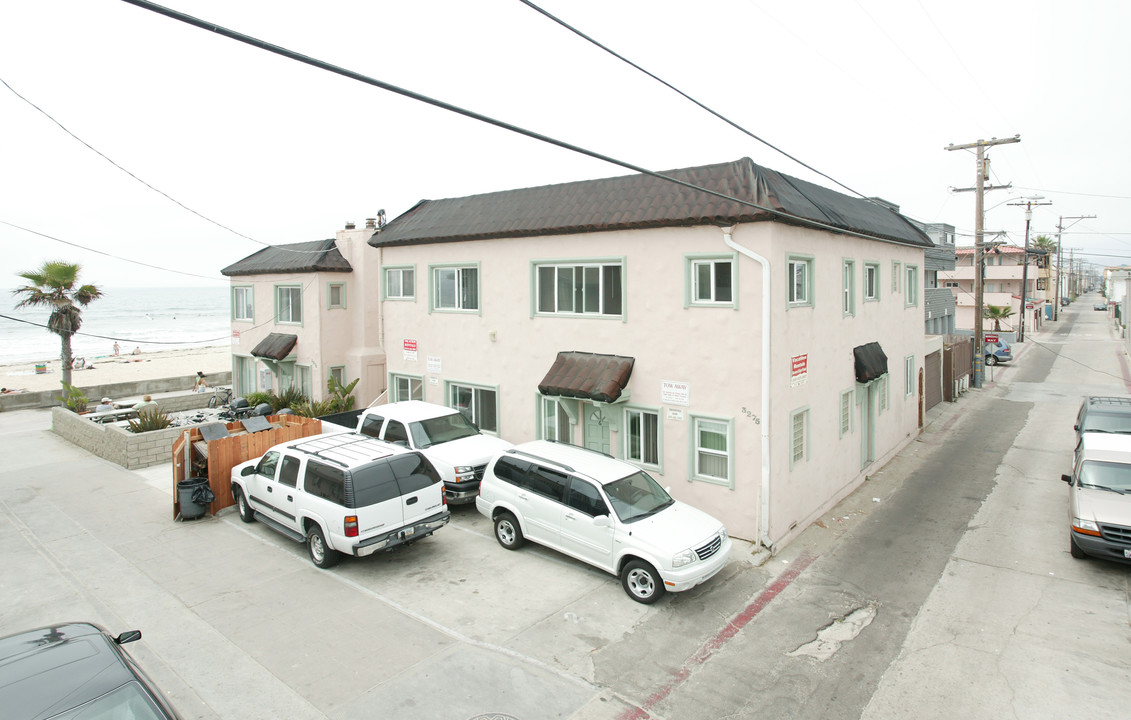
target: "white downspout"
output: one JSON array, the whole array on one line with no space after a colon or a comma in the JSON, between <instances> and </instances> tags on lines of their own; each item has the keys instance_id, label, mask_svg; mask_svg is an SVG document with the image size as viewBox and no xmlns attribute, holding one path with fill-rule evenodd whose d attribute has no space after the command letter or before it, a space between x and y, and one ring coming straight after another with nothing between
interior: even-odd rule
<instances>
[{"instance_id":1,"label":"white downspout","mask_svg":"<svg viewBox=\"0 0 1131 720\"><path fill-rule=\"evenodd\" d=\"M760 544L768 551L773 552L773 543L768 534L770 511L770 454L769 431L770 395L770 328L771 314L770 263L767 259L743 246L737 244L732 237L734 226L721 228L725 245L760 264L762 269L762 282L761 392L760 428L761 432L761 455Z\"/></svg>"}]
</instances>

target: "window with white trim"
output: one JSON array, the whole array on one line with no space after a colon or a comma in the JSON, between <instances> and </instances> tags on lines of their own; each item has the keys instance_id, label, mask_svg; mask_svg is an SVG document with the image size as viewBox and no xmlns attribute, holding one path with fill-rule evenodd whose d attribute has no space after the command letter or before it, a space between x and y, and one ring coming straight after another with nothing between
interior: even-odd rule
<instances>
[{"instance_id":1,"label":"window with white trim","mask_svg":"<svg viewBox=\"0 0 1131 720\"><path fill-rule=\"evenodd\" d=\"M333 378L338 384L344 386L345 384L345 366L333 366L329 368L329 378Z\"/></svg>"},{"instance_id":2,"label":"window with white trim","mask_svg":"<svg viewBox=\"0 0 1131 720\"><path fill-rule=\"evenodd\" d=\"M395 402L411 400L423 400L423 387L422 378L405 375L391 375L390 382L391 401Z\"/></svg>"},{"instance_id":3,"label":"window with white trim","mask_svg":"<svg viewBox=\"0 0 1131 720\"><path fill-rule=\"evenodd\" d=\"M905 306L914 306L918 304L919 292L919 281L918 266L906 265L905 268L906 279L905 286Z\"/></svg>"},{"instance_id":4,"label":"window with white trim","mask_svg":"<svg viewBox=\"0 0 1131 720\"><path fill-rule=\"evenodd\" d=\"M915 359L914 355L909 355L905 357L905 396L909 396L914 393L915 363Z\"/></svg>"},{"instance_id":5,"label":"window with white trim","mask_svg":"<svg viewBox=\"0 0 1131 720\"><path fill-rule=\"evenodd\" d=\"M866 263L864 267L864 301L875 301L879 299L879 287L880 269L878 263Z\"/></svg>"},{"instance_id":6,"label":"window with white trim","mask_svg":"<svg viewBox=\"0 0 1131 720\"><path fill-rule=\"evenodd\" d=\"M850 389L842 392L840 396L840 411L839 416L840 434L841 438L852 431L852 410L854 391Z\"/></svg>"},{"instance_id":7,"label":"window with white trim","mask_svg":"<svg viewBox=\"0 0 1131 720\"><path fill-rule=\"evenodd\" d=\"M638 464L658 467L660 463L660 440L659 435L661 426L658 411L634 408L625 408L625 459Z\"/></svg>"},{"instance_id":8,"label":"window with white trim","mask_svg":"<svg viewBox=\"0 0 1131 720\"><path fill-rule=\"evenodd\" d=\"M542 396L540 400L541 411L540 415L541 433L541 438L568 444L572 442L572 430L569 417L562 405L559 398Z\"/></svg>"},{"instance_id":9,"label":"window with white trim","mask_svg":"<svg viewBox=\"0 0 1131 720\"><path fill-rule=\"evenodd\" d=\"M238 321L254 322L254 287L234 287L232 303L233 311L233 320Z\"/></svg>"},{"instance_id":10,"label":"window with white trim","mask_svg":"<svg viewBox=\"0 0 1131 720\"><path fill-rule=\"evenodd\" d=\"M391 300L415 300L415 267L386 267L385 272L385 298Z\"/></svg>"},{"instance_id":11,"label":"window with white trim","mask_svg":"<svg viewBox=\"0 0 1131 720\"><path fill-rule=\"evenodd\" d=\"M813 262L812 258L793 256L787 258L787 275L788 291L787 298L789 306L812 306L813 302L812 293L812 278Z\"/></svg>"},{"instance_id":12,"label":"window with white trim","mask_svg":"<svg viewBox=\"0 0 1131 720\"><path fill-rule=\"evenodd\" d=\"M724 258L687 257L688 271L688 284L690 304L695 305L734 307L734 269L735 265L732 255Z\"/></svg>"},{"instance_id":13,"label":"window with white trim","mask_svg":"<svg viewBox=\"0 0 1131 720\"><path fill-rule=\"evenodd\" d=\"M733 421L707 417L692 416L693 435L692 439L693 467L692 479L695 480L733 487Z\"/></svg>"},{"instance_id":14,"label":"window with white trim","mask_svg":"<svg viewBox=\"0 0 1131 720\"><path fill-rule=\"evenodd\" d=\"M448 384L448 406L456 409L481 430L485 432L498 433L498 414L497 391L492 388L453 383Z\"/></svg>"},{"instance_id":15,"label":"window with white trim","mask_svg":"<svg viewBox=\"0 0 1131 720\"><path fill-rule=\"evenodd\" d=\"M275 295L276 299L276 311L275 318L277 323L296 324L302 324L302 285L293 286L277 286Z\"/></svg>"},{"instance_id":16,"label":"window with white trim","mask_svg":"<svg viewBox=\"0 0 1131 720\"><path fill-rule=\"evenodd\" d=\"M842 275L842 311L844 315L855 315L855 260L843 260Z\"/></svg>"},{"instance_id":17,"label":"window with white trim","mask_svg":"<svg viewBox=\"0 0 1131 720\"><path fill-rule=\"evenodd\" d=\"M809 413L808 409L802 409L791 414L790 429L790 468L808 457L808 431Z\"/></svg>"},{"instance_id":18,"label":"window with white trim","mask_svg":"<svg viewBox=\"0 0 1131 720\"><path fill-rule=\"evenodd\" d=\"M897 261L892 261L892 292L894 293L899 292L900 286L901 269L902 267L901 263Z\"/></svg>"},{"instance_id":19,"label":"window with white trim","mask_svg":"<svg viewBox=\"0 0 1131 720\"><path fill-rule=\"evenodd\" d=\"M539 314L617 316L623 315L623 262L578 262L551 264L538 264L535 268L535 285L536 309Z\"/></svg>"},{"instance_id":20,"label":"window with white trim","mask_svg":"<svg viewBox=\"0 0 1131 720\"><path fill-rule=\"evenodd\" d=\"M890 404L889 399L889 375L885 373L878 381L880 383L879 398L879 405L878 412L881 413L889 408Z\"/></svg>"},{"instance_id":21,"label":"window with white trim","mask_svg":"<svg viewBox=\"0 0 1131 720\"><path fill-rule=\"evenodd\" d=\"M345 285L342 283L331 283L327 285L328 297L328 309L345 309L346 297Z\"/></svg>"},{"instance_id":22,"label":"window with white trim","mask_svg":"<svg viewBox=\"0 0 1131 720\"><path fill-rule=\"evenodd\" d=\"M433 267L433 309L456 311L477 311L479 307L479 296L478 267L473 266Z\"/></svg>"},{"instance_id":23,"label":"window with white trim","mask_svg":"<svg viewBox=\"0 0 1131 720\"><path fill-rule=\"evenodd\" d=\"M313 391L312 370L311 366L305 365L296 365L295 369L296 373L295 382L297 388L307 399L313 399Z\"/></svg>"}]
</instances>

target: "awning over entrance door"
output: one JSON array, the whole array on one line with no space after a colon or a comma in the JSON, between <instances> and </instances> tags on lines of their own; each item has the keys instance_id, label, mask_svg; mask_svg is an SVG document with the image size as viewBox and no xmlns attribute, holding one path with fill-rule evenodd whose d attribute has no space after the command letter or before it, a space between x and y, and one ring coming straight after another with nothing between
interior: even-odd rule
<instances>
[{"instance_id":1,"label":"awning over entrance door","mask_svg":"<svg viewBox=\"0 0 1131 720\"><path fill-rule=\"evenodd\" d=\"M634 358L603 354L564 351L558 353L556 360L538 387L541 394L584 399L607 403L615 402L621 395L629 381L634 363Z\"/></svg>"},{"instance_id":2,"label":"awning over entrance door","mask_svg":"<svg viewBox=\"0 0 1131 720\"><path fill-rule=\"evenodd\" d=\"M281 361L289 355L297 343L297 335L291 334L270 333L266 338L257 344L251 352L253 356L277 361Z\"/></svg>"},{"instance_id":3,"label":"awning over entrance door","mask_svg":"<svg viewBox=\"0 0 1131 720\"><path fill-rule=\"evenodd\" d=\"M888 372L887 357L877 341L854 347L855 373L857 382L868 383L880 377Z\"/></svg>"}]
</instances>

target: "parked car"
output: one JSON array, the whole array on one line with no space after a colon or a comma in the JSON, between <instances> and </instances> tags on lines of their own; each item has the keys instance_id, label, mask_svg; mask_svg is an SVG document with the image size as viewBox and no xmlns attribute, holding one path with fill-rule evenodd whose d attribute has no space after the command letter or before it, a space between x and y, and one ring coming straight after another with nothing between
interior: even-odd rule
<instances>
[{"instance_id":1,"label":"parked car","mask_svg":"<svg viewBox=\"0 0 1131 720\"><path fill-rule=\"evenodd\" d=\"M1060 305L1063 306L1067 306L1071 303L1070 302L1068 297L1061 297L1060 301Z\"/></svg>"},{"instance_id":2,"label":"parked car","mask_svg":"<svg viewBox=\"0 0 1131 720\"><path fill-rule=\"evenodd\" d=\"M1107 302L1098 302L1094 304L1094 311L1107 311L1108 307Z\"/></svg>"},{"instance_id":3,"label":"parked car","mask_svg":"<svg viewBox=\"0 0 1131 720\"><path fill-rule=\"evenodd\" d=\"M100 627L91 623L76 622L45 627L13 634L0 639L0 704L4 718L65 718L69 719L128 718L132 720L176 720L181 717L121 645L141 639L141 631L127 631L113 638Z\"/></svg>"},{"instance_id":4,"label":"parked car","mask_svg":"<svg viewBox=\"0 0 1131 720\"><path fill-rule=\"evenodd\" d=\"M1012 358L1011 346L1005 341L1000 339L994 342L986 342L984 347L985 359L986 365L995 365L1010 361Z\"/></svg>"},{"instance_id":5,"label":"parked car","mask_svg":"<svg viewBox=\"0 0 1131 720\"><path fill-rule=\"evenodd\" d=\"M1061 476L1069 486L1070 553L1075 558L1093 557L1131 563L1131 437L1093 433L1088 433L1083 436L1077 452L1073 474Z\"/></svg>"},{"instance_id":6,"label":"parked car","mask_svg":"<svg viewBox=\"0 0 1131 720\"><path fill-rule=\"evenodd\" d=\"M492 457L513 445L505 440L484 434L462 414L458 410L426 402L413 400L397 402L366 409L359 418L356 430L360 433L418 451L430 460L443 479L445 496L449 504L474 503L484 469Z\"/></svg>"},{"instance_id":7,"label":"parked car","mask_svg":"<svg viewBox=\"0 0 1131 720\"><path fill-rule=\"evenodd\" d=\"M1131 434L1131 397L1107 396L1089 396L1082 402L1074 426L1077 436L1077 445L1084 433Z\"/></svg>"},{"instance_id":8,"label":"parked car","mask_svg":"<svg viewBox=\"0 0 1131 720\"><path fill-rule=\"evenodd\" d=\"M422 454L351 432L315 436L276 445L260 458L236 465L231 472L231 485L241 519L248 523L258 520L286 536L307 545L311 561L320 569L334 566L345 553L359 558L430 535L450 521L439 474Z\"/></svg>"},{"instance_id":9,"label":"parked car","mask_svg":"<svg viewBox=\"0 0 1131 720\"><path fill-rule=\"evenodd\" d=\"M507 550L517 550L528 539L619 576L625 592L636 602L651 604L668 592L686 591L710 579L726 565L732 544L723 524L702 511L673 499L649 474L632 465L586 448L546 441L532 441L500 453L487 467L476 503L478 511L492 520L497 541Z\"/></svg>"}]
</instances>

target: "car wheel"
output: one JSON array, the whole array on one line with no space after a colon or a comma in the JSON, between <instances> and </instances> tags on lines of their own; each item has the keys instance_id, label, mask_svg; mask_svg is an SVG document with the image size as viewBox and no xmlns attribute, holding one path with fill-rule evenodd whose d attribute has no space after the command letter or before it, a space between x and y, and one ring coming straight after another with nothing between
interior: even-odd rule
<instances>
[{"instance_id":1,"label":"car wheel","mask_svg":"<svg viewBox=\"0 0 1131 720\"><path fill-rule=\"evenodd\" d=\"M496 517L494 522L495 536L500 545L506 549L511 550L515 550L521 547L525 544L525 540L518 522L514 516L509 513L503 512Z\"/></svg>"},{"instance_id":2,"label":"car wheel","mask_svg":"<svg viewBox=\"0 0 1131 720\"><path fill-rule=\"evenodd\" d=\"M311 530L307 538L307 544L311 560L315 566L324 569L332 567L338 563L340 556L338 552L330 548L326 542L322 529L316 525Z\"/></svg>"},{"instance_id":3,"label":"car wheel","mask_svg":"<svg viewBox=\"0 0 1131 720\"><path fill-rule=\"evenodd\" d=\"M638 602L645 604L653 604L662 597L665 591L662 579L655 569L649 563L639 560L633 560L625 565L621 574L621 580L622 586L629 597Z\"/></svg>"},{"instance_id":4,"label":"car wheel","mask_svg":"<svg viewBox=\"0 0 1131 720\"><path fill-rule=\"evenodd\" d=\"M997 358L993 355L986 356L986 364L992 366L996 365L998 362Z\"/></svg>"},{"instance_id":5,"label":"car wheel","mask_svg":"<svg viewBox=\"0 0 1131 720\"><path fill-rule=\"evenodd\" d=\"M243 491L239 486L233 488L236 501L238 513L242 521L246 523L251 523L255 521L254 511L251 507Z\"/></svg>"},{"instance_id":6,"label":"car wheel","mask_svg":"<svg viewBox=\"0 0 1131 720\"><path fill-rule=\"evenodd\" d=\"M1070 534L1070 552L1072 557L1078 559L1083 559L1087 557L1086 553L1079 547L1074 538Z\"/></svg>"}]
</instances>

